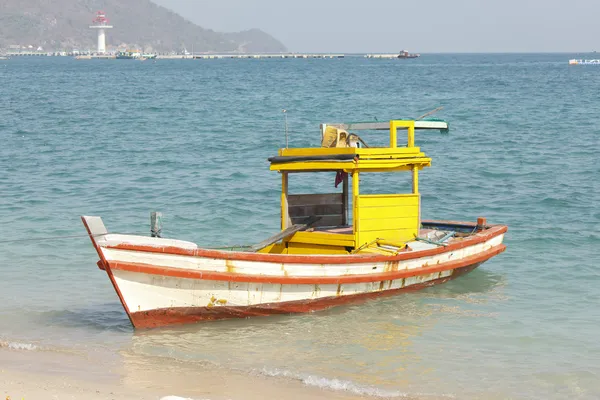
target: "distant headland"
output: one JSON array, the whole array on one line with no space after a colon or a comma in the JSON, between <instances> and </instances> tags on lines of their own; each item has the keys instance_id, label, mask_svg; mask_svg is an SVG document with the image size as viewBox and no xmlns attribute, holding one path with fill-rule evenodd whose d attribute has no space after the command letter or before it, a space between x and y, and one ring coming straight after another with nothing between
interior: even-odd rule
<instances>
[{"instance_id":1,"label":"distant headland","mask_svg":"<svg viewBox=\"0 0 600 400\"><path fill-rule=\"evenodd\" d=\"M183 53L191 50L199 52L252 53L272 53L287 52L286 47L276 39L259 29L254 29L233 33L222 33L200 27L177 14L148 0L129 0L125 2L117 0L104 0L102 15L105 20L99 20L98 10L90 8L90 2L83 0L58 0L50 2L42 0L4 0L0 20L0 53L15 53L24 52L45 54L93 54L98 52L99 32L105 33L105 52L114 54L129 49L138 49L142 52L158 54ZM111 28L97 27L99 23L104 23Z\"/></svg>"}]
</instances>

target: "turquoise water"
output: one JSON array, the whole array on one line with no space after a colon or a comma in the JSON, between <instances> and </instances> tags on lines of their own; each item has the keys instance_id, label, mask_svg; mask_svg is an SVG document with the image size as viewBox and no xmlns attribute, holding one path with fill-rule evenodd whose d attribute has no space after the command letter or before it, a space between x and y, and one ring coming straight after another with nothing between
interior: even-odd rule
<instances>
[{"instance_id":1,"label":"turquoise water","mask_svg":"<svg viewBox=\"0 0 600 400\"><path fill-rule=\"evenodd\" d=\"M264 374L336 390L346 390L366 396L445 395L461 398L498 398L591 399L600 397L600 280L598 254L600 239L600 127L597 122L600 101L600 68L592 66L567 66L570 54L528 55L426 55L417 60L376 60L357 57L329 60L160 60L155 63L105 60L81 61L60 58L14 59L0 62L0 264L0 342L96 354L101 353L177 360L201 371L213 365L254 374ZM418 292L313 314L221 322L173 328L133 332L106 275L95 266L96 256L78 216L100 214L111 232L149 234L149 212L163 211L165 236L212 246L254 243L277 231L279 178L268 170L267 158L285 143L283 109L287 109L291 146L319 145L320 122L415 117L439 106L445 106L437 115L451 121L451 134L417 133L417 143L434 161L420 176L424 219L474 220L479 216L508 225L507 251L463 278ZM382 182L370 182L374 191L406 183L387 176ZM361 135L368 144L386 140L376 133ZM331 187L335 177L324 176L315 186ZM299 191L314 183L299 179ZM77 236L63 239L41 240L59 236Z\"/></svg>"}]
</instances>

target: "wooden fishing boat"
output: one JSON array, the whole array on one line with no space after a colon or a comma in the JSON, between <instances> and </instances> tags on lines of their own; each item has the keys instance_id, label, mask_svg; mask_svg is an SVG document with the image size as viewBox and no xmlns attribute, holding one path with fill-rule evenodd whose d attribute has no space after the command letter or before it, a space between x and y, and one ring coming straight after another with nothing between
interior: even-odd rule
<instances>
[{"instance_id":1,"label":"wooden fishing boat","mask_svg":"<svg viewBox=\"0 0 600 400\"><path fill-rule=\"evenodd\" d=\"M402 59L407 59L416 58L420 57L420 54L416 53L409 53L408 51L404 50L403 50L398 54L397 58Z\"/></svg>"},{"instance_id":2,"label":"wooden fishing boat","mask_svg":"<svg viewBox=\"0 0 600 400\"><path fill-rule=\"evenodd\" d=\"M106 272L132 324L136 329L227 318L318 311L334 306L426 287L442 283L466 273L506 249L502 242L507 226L487 224L483 217L474 222L422 221L418 178L419 170L430 165L431 161L415 144L415 129L448 129L444 121L415 121L395 120L384 123L321 124L322 143L320 148L280 148L278 156L270 158L270 169L281 174L281 231L263 242L237 251L228 251L197 247L195 243L167 238L112 234L107 231L100 217L86 216L82 219L100 259L97 266ZM405 193L362 193L360 180L363 175L376 175L385 172L406 172L411 174L412 188ZM336 190L329 193L307 193L295 194L291 182L299 174L326 174L335 179ZM389 144L384 147L367 147L363 139L351 131L389 129ZM406 142L398 146L398 131L406 131Z\"/></svg>"}]
</instances>

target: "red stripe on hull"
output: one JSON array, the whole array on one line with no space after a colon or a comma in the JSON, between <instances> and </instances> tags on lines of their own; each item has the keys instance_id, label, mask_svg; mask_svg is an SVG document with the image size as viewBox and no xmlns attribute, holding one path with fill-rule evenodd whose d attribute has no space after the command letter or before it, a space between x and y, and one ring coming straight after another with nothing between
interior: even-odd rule
<instances>
[{"instance_id":1,"label":"red stripe on hull","mask_svg":"<svg viewBox=\"0 0 600 400\"><path fill-rule=\"evenodd\" d=\"M226 251L213 250L199 248L194 250L167 246L152 246L123 243L115 245L104 246L109 249L113 249L134 251L210 258L217 259L282 263L339 264L346 264L370 262L391 262L402 261L431 256L454 251L488 241L497 236L503 234L507 231L507 227L502 225L496 225L462 240L450 242L447 246L440 246L433 249L410 252L401 252L395 255L359 254L337 256L333 255L295 255Z\"/></svg>"},{"instance_id":2,"label":"red stripe on hull","mask_svg":"<svg viewBox=\"0 0 600 400\"><path fill-rule=\"evenodd\" d=\"M483 262L504 251L507 246L500 244L488 250L463 258L438 264L430 265L425 264L421 267L408 270L393 271L370 274L362 274L331 276L293 276L253 275L237 273L185 269L137 263L116 261L109 261L110 270L120 270L132 272L188 279L260 283L283 284L342 284L372 282L393 280L457 269L473 264Z\"/></svg>"},{"instance_id":3,"label":"red stripe on hull","mask_svg":"<svg viewBox=\"0 0 600 400\"><path fill-rule=\"evenodd\" d=\"M455 269L450 276L402 288L360 294L278 303L270 303L253 306L226 306L204 307L185 307L169 308L130 313L130 318L135 328L153 328L163 326L193 323L204 321L211 321L235 318L243 318L281 314L304 313L323 310L336 306L361 303L373 298L392 296L404 291L414 291L435 285L444 283L467 273L479 266L482 262Z\"/></svg>"}]
</instances>

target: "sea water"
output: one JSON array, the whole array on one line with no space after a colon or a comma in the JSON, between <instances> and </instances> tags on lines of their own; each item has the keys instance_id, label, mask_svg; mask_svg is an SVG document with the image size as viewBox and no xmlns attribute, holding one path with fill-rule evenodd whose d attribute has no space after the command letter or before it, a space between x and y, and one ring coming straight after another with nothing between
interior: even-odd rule
<instances>
[{"instance_id":1,"label":"sea water","mask_svg":"<svg viewBox=\"0 0 600 400\"><path fill-rule=\"evenodd\" d=\"M573 54L442 55L409 60L382 60L348 56L342 59L136 60L76 60L69 58L14 58L0 63L0 364L3 352L56 350L142 362L157 358L202 371L214 367L246 374L298 380L308 385L370 397L445 396L460 398L498 398L591 399L600 397L600 276L599 272L600 218L600 69L567 64ZM310 314L225 321L134 332L105 273L96 267L97 256L80 221L80 215L101 215L110 232L149 234L149 212L164 213L164 236L215 246L256 243L278 231L280 177L269 171L267 159L285 144L285 108L290 146L319 146L319 123L414 118L440 106L445 108L434 115L450 120L451 132L418 131L415 143L434 160L420 175L423 218L474 221L478 216L509 226L506 251L463 278L421 291ZM369 179L375 193L405 187L404 176L385 176L383 180ZM359 133L367 144L385 143L385 133ZM323 174L316 186L333 189L334 174ZM299 178L295 185L299 193L313 182Z\"/></svg>"}]
</instances>

